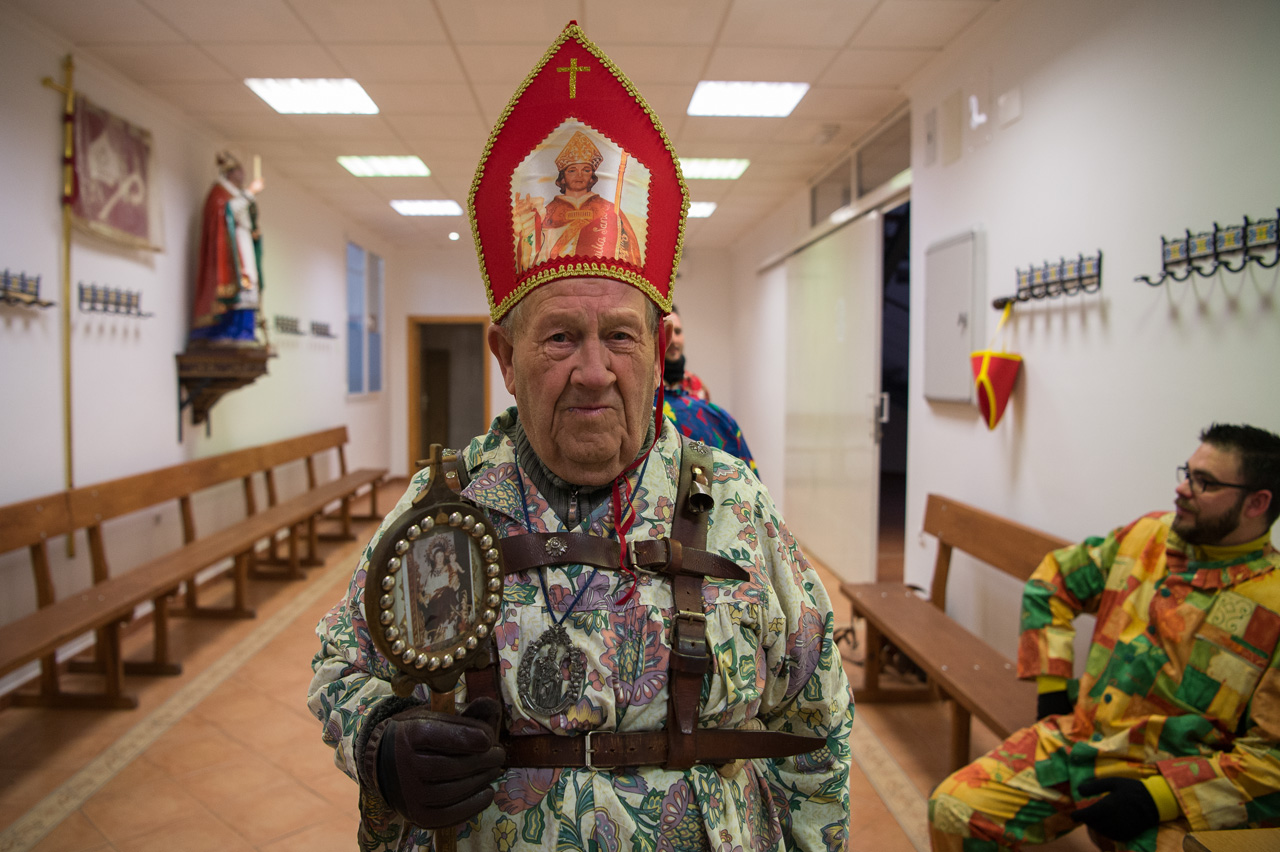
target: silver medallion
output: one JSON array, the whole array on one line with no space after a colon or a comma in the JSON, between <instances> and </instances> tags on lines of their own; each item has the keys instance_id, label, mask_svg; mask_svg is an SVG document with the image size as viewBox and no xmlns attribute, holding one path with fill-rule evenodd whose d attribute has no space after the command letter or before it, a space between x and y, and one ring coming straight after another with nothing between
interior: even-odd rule
<instances>
[{"instance_id":1,"label":"silver medallion","mask_svg":"<svg viewBox=\"0 0 1280 852\"><path fill-rule=\"evenodd\" d=\"M529 709L548 716L561 712L576 703L582 696L586 665L586 654L571 643L562 622L543 634L531 644L522 656L517 675L519 693L524 704Z\"/></svg>"},{"instance_id":2,"label":"silver medallion","mask_svg":"<svg viewBox=\"0 0 1280 852\"><path fill-rule=\"evenodd\" d=\"M558 536L554 536L546 540L544 547L547 554L553 557L562 557L568 550L568 545L563 539Z\"/></svg>"}]
</instances>

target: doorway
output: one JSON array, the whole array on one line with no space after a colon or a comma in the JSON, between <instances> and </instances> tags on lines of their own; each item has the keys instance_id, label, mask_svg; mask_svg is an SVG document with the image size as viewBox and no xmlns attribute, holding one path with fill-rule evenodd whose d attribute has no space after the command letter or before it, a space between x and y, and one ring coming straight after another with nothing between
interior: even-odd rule
<instances>
[{"instance_id":1,"label":"doorway","mask_svg":"<svg viewBox=\"0 0 1280 852\"><path fill-rule=\"evenodd\" d=\"M884 212L882 229L883 257L882 263L883 291L881 302L881 386L882 400L880 446L880 482L878 515L877 582L901 582L903 578L905 541L909 353L910 283L910 201Z\"/></svg>"},{"instance_id":2,"label":"doorway","mask_svg":"<svg viewBox=\"0 0 1280 852\"><path fill-rule=\"evenodd\" d=\"M410 316L407 336L409 444L410 471L419 470L418 462L428 457L430 444L437 443L451 449L461 449L488 428L491 418L489 403L490 360L486 344L488 317L432 317Z\"/></svg>"}]
</instances>

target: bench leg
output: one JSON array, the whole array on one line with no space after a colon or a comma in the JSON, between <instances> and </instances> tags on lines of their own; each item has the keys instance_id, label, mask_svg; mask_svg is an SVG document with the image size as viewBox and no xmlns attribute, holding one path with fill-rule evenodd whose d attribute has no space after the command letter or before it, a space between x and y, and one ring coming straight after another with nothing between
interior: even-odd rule
<instances>
[{"instance_id":1,"label":"bench leg","mask_svg":"<svg viewBox=\"0 0 1280 852\"><path fill-rule=\"evenodd\" d=\"M181 664L170 662L169 621L169 598L177 592L176 588L169 592L153 599L153 660L148 662L140 662L127 661L123 663L125 673L132 675L161 676L179 675L182 671Z\"/></svg>"},{"instance_id":2,"label":"bench leg","mask_svg":"<svg viewBox=\"0 0 1280 852\"><path fill-rule=\"evenodd\" d=\"M326 519L340 521L340 531L320 534L320 539L330 541L348 541L355 540L355 536L352 531L352 516L349 504L353 495L348 495L341 498L340 505L336 515L325 515Z\"/></svg>"},{"instance_id":3,"label":"bench leg","mask_svg":"<svg viewBox=\"0 0 1280 852\"><path fill-rule=\"evenodd\" d=\"M971 714L958 701L951 699L951 770L955 771L967 765L970 761L969 755L970 749Z\"/></svg>"},{"instance_id":4,"label":"bench leg","mask_svg":"<svg viewBox=\"0 0 1280 852\"><path fill-rule=\"evenodd\" d=\"M308 553L306 558L303 563L308 566L316 566L324 563L318 556L318 550L317 515L312 515L306 520L307 528L307 545Z\"/></svg>"},{"instance_id":5,"label":"bench leg","mask_svg":"<svg viewBox=\"0 0 1280 852\"><path fill-rule=\"evenodd\" d=\"M124 671L121 650L121 629L124 622L114 622L97 630L97 645L95 652L103 664L100 670L105 674L104 692L97 693L64 692L59 688L55 663L52 655L42 659L42 670L47 664L52 675L42 671L41 692L34 694L18 692L11 693L10 700L15 707L45 707L65 709L133 709L137 707L137 699L123 692Z\"/></svg>"},{"instance_id":6,"label":"bench leg","mask_svg":"<svg viewBox=\"0 0 1280 852\"><path fill-rule=\"evenodd\" d=\"M864 689L870 692L878 690L880 669L880 653L882 645L881 635L869 620L865 620L865 629L864 674Z\"/></svg>"},{"instance_id":7,"label":"bench leg","mask_svg":"<svg viewBox=\"0 0 1280 852\"><path fill-rule=\"evenodd\" d=\"M368 515L352 515L351 517L357 520L367 520L380 521L383 519L378 510L377 503L378 482L372 482L368 493L370 502L370 509Z\"/></svg>"}]
</instances>

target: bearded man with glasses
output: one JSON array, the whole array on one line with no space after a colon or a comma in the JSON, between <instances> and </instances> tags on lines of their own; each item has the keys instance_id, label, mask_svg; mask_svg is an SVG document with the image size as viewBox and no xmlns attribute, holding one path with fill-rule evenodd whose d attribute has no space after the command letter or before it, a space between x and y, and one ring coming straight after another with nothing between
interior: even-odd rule
<instances>
[{"instance_id":1,"label":"bearded man with glasses","mask_svg":"<svg viewBox=\"0 0 1280 852\"><path fill-rule=\"evenodd\" d=\"M1186 832L1280 825L1280 555L1270 542L1270 530L1280 513L1280 436L1252 426L1215 424L1202 432L1200 445L1178 472L1174 512L1153 512L1102 537L1050 553L1029 579L1023 594L1018 670L1021 677L1038 681L1038 721L944 781L932 794L928 809L934 849L985 850L1048 842L1085 823L1102 848L1148 852L1180 850ZM1084 611L1098 619L1083 672L1073 681L1073 618Z\"/></svg>"}]
</instances>

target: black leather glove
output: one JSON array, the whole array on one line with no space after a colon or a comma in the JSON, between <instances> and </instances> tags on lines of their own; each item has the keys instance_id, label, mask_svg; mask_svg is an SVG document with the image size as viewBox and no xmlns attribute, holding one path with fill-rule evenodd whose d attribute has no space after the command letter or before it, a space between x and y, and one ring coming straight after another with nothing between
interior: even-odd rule
<instances>
[{"instance_id":1,"label":"black leather glove","mask_svg":"<svg viewBox=\"0 0 1280 852\"><path fill-rule=\"evenodd\" d=\"M503 774L506 752L498 742L497 726L501 716L501 707L493 698L479 698L468 705L460 715L442 714L420 705L401 711L379 722L366 748L376 748L376 782L382 798L407 820L421 827L431 829L462 824L487 807L495 797L491 783Z\"/></svg>"},{"instance_id":2,"label":"black leather glove","mask_svg":"<svg viewBox=\"0 0 1280 852\"><path fill-rule=\"evenodd\" d=\"M1073 713L1074 708L1066 689L1038 694L1037 702L1036 719L1040 720L1052 715L1067 715Z\"/></svg>"},{"instance_id":3,"label":"black leather glove","mask_svg":"<svg viewBox=\"0 0 1280 852\"><path fill-rule=\"evenodd\" d=\"M1073 819L1089 826L1095 831L1113 840L1128 841L1160 823L1160 815L1155 801L1142 782L1135 779L1120 777L1091 778L1079 785L1079 793L1084 797L1107 794L1093 804L1076 810L1072 815Z\"/></svg>"}]
</instances>

